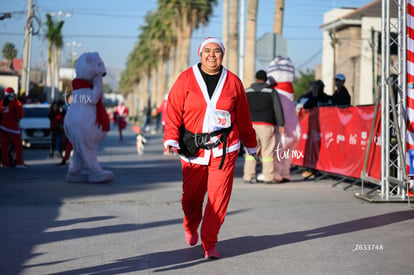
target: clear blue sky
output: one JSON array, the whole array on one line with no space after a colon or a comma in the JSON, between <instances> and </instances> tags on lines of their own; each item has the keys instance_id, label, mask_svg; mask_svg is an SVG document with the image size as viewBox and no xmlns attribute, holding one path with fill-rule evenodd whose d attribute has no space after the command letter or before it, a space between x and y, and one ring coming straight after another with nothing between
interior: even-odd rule
<instances>
[{"instance_id":1,"label":"clear blue sky","mask_svg":"<svg viewBox=\"0 0 414 275\"><path fill-rule=\"evenodd\" d=\"M155 10L157 6L157 0L33 0L35 7L35 14L43 23L47 13L63 12L62 19L65 21L63 31L65 46L62 53L62 60L70 60L73 49L77 52L98 51L108 66L123 69L126 63L128 55L133 49L139 34L139 27L144 24L144 17L148 11ZM323 13L334 8L347 7L359 7L373 1L367 0L285 0L285 8L283 34L289 45L289 54L298 70L314 69L316 64L321 63L322 33L319 27L323 21ZM19 0L0 0L0 12L12 12L12 18L0 21L0 45L2 49L5 43L12 42L18 49L18 57L22 58L24 38L24 28L26 17L27 1ZM193 35L193 41L191 63L197 62L197 48L202 39L208 36L222 37L222 1L219 0L209 24L196 30ZM273 31L273 23L275 0L259 0L259 4L257 24L257 37L260 38L264 33ZM33 37L32 52L32 66L38 66L46 63L47 55L47 42L43 37L46 28L42 26L39 35ZM71 13L70 17L63 16ZM73 47L74 42L77 46Z\"/></svg>"}]
</instances>

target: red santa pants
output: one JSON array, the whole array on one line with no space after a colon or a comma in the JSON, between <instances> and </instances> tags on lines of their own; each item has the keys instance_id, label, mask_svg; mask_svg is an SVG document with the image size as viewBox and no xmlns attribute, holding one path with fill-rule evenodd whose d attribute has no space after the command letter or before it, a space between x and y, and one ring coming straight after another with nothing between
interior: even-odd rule
<instances>
[{"instance_id":1,"label":"red santa pants","mask_svg":"<svg viewBox=\"0 0 414 275\"><path fill-rule=\"evenodd\" d=\"M13 145L16 153L16 165L20 165L24 164L23 157L22 159L23 149L21 137L21 134L17 134L11 133L4 131L0 131L1 139L2 161L2 165L5 167L10 166L10 160L8 150L9 150L9 146L10 140Z\"/></svg>"},{"instance_id":2,"label":"red santa pants","mask_svg":"<svg viewBox=\"0 0 414 275\"><path fill-rule=\"evenodd\" d=\"M122 130L126 128L126 123L127 125L125 118L122 117L118 117L118 130L120 139L124 138L123 137L122 132Z\"/></svg>"},{"instance_id":3,"label":"red santa pants","mask_svg":"<svg viewBox=\"0 0 414 275\"><path fill-rule=\"evenodd\" d=\"M203 250L207 250L216 245L220 228L224 221L232 190L235 164L238 155L238 151L226 154L225 161L221 170L219 168L221 157L211 158L209 165L205 165L191 164L182 160L183 185L182 206L184 213L183 225L186 231L196 233L201 220L203 219L200 233ZM204 198L207 191L208 198L203 217L202 213Z\"/></svg>"}]
</instances>

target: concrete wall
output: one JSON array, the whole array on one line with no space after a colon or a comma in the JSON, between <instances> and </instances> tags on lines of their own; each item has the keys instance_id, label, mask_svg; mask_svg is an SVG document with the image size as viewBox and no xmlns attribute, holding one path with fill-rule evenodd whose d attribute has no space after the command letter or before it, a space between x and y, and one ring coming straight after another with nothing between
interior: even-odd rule
<instances>
[{"instance_id":1,"label":"concrete wall","mask_svg":"<svg viewBox=\"0 0 414 275\"><path fill-rule=\"evenodd\" d=\"M16 94L19 90L18 88L19 78L18 76L10 75L0 75L0 85L1 97L5 88L10 87L12 87L16 92Z\"/></svg>"},{"instance_id":2,"label":"concrete wall","mask_svg":"<svg viewBox=\"0 0 414 275\"><path fill-rule=\"evenodd\" d=\"M335 48L335 60L333 59L334 51L332 45L332 40L328 30L323 30L323 45L321 78L325 84L325 93L332 94L334 90L334 84L333 79L335 73L342 73L346 76L346 80L345 84L351 96L351 104L358 105L373 104L375 90L378 89L378 84L381 73L381 56L378 52L378 38L381 32L381 18L365 17L360 21L360 25L356 24L352 25L348 24L338 25L335 34L337 41ZM346 9L344 10L335 10L325 13L324 22L331 22L342 15L347 13L351 10ZM392 19L391 24L397 24L396 19Z\"/></svg>"},{"instance_id":3,"label":"concrete wall","mask_svg":"<svg viewBox=\"0 0 414 275\"><path fill-rule=\"evenodd\" d=\"M331 44L332 40L328 32L330 31L322 30L323 33L322 42L323 49L322 54L322 64L321 75L320 79L325 83L325 92L332 95L333 84L334 86L333 77L334 79L333 56L333 48ZM334 9L329 11L324 14L324 24L333 21L346 14L352 11L351 9Z\"/></svg>"},{"instance_id":4,"label":"concrete wall","mask_svg":"<svg viewBox=\"0 0 414 275\"><path fill-rule=\"evenodd\" d=\"M361 51L361 30L360 26L350 26L346 28L337 32L337 41L335 53L336 54L335 61L335 74L340 73L344 74L346 78L345 85L350 93L351 99L351 105L359 105L359 96L360 90L359 86L360 80L360 73ZM334 90L334 86L332 92L332 94Z\"/></svg>"},{"instance_id":5,"label":"concrete wall","mask_svg":"<svg viewBox=\"0 0 414 275\"><path fill-rule=\"evenodd\" d=\"M377 84L377 79L380 73L380 56L377 51L378 47L378 38L381 31L381 18L363 18L361 26L361 41L360 84L359 88L360 92L357 102L362 105L367 104L374 104L374 95Z\"/></svg>"}]
</instances>

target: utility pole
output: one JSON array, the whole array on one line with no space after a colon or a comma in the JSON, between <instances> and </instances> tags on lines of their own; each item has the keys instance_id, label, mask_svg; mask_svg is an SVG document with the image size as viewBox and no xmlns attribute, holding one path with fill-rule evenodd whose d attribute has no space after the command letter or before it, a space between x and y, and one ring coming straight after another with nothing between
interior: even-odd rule
<instances>
[{"instance_id":1,"label":"utility pole","mask_svg":"<svg viewBox=\"0 0 414 275\"><path fill-rule=\"evenodd\" d=\"M230 0L230 4L229 31L229 48L226 55L229 62L229 70L239 76L239 30L240 32L239 25L239 0Z\"/></svg>"},{"instance_id":2,"label":"utility pole","mask_svg":"<svg viewBox=\"0 0 414 275\"><path fill-rule=\"evenodd\" d=\"M241 7L240 12L240 38L239 50L240 54L239 61L239 77L243 82L244 80L244 69L245 49L244 45L245 39L245 0L241 0L240 7Z\"/></svg>"},{"instance_id":3,"label":"utility pole","mask_svg":"<svg viewBox=\"0 0 414 275\"><path fill-rule=\"evenodd\" d=\"M282 35L283 29L284 8L284 0L276 0L275 9L274 24L273 28L273 32L276 34Z\"/></svg>"},{"instance_id":4,"label":"utility pole","mask_svg":"<svg viewBox=\"0 0 414 275\"><path fill-rule=\"evenodd\" d=\"M25 41L24 46L23 65L21 81L21 88L20 95L22 94L29 95L30 76L31 56L31 43L33 31L32 21L33 17L33 12L34 6L32 0L29 0L28 2L27 19L25 27Z\"/></svg>"},{"instance_id":5,"label":"utility pole","mask_svg":"<svg viewBox=\"0 0 414 275\"><path fill-rule=\"evenodd\" d=\"M224 0L223 3L223 25L222 32L223 38L222 38L224 45L225 49L229 49L229 0ZM229 58L224 58L224 66L227 67L228 67L229 62Z\"/></svg>"},{"instance_id":6,"label":"utility pole","mask_svg":"<svg viewBox=\"0 0 414 275\"><path fill-rule=\"evenodd\" d=\"M334 78L336 74L336 45L338 41L337 42L336 33L336 29L334 28L329 34L329 35L331 39L331 43L333 54L333 65L332 70L333 74L331 78L331 79L335 79ZM335 82L333 82L332 85L332 95L335 91Z\"/></svg>"}]
</instances>

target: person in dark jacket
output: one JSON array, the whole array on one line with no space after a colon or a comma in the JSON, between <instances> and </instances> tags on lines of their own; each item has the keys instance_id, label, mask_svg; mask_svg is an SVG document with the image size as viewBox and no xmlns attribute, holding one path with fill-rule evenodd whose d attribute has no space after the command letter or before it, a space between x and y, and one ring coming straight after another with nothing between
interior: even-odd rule
<instances>
[{"instance_id":1,"label":"person in dark jacket","mask_svg":"<svg viewBox=\"0 0 414 275\"><path fill-rule=\"evenodd\" d=\"M322 80L317 80L312 82L308 86L308 91L305 95L301 96L298 100L298 104L296 105L296 109L297 113L300 113L302 108L305 109L310 109L316 107L327 106L331 106L332 104L331 96L327 95L324 91L325 86ZM318 171L313 168L307 168L302 174L303 179L314 179L318 175ZM314 113L310 113L310 117L317 118L315 119L308 119L311 121L320 121L317 119L318 115L317 109ZM318 129L320 128L319 123L308 123ZM316 130L314 129L308 128L308 132L311 131ZM305 162L307 159L307 155L305 155ZM319 148L321 146L314 146Z\"/></svg>"},{"instance_id":2,"label":"person in dark jacket","mask_svg":"<svg viewBox=\"0 0 414 275\"><path fill-rule=\"evenodd\" d=\"M332 104L338 106L349 106L351 103L351 98L348 91L344 85L345 81L345 76L342 74L337 74L335 77L335 84L337 88L332 96Z\"/></svg>"},{"instance_id":3,"label":"person in dark jacket","mask_svg":"<svg viewBox=\"0 0 414 275\"><path fill-rule=\"evenodd\" d=\"M267 183L275 183L274 167L273 163L276 146L276 134L275 136L276 127L278 127L280 134L284 132L285 121L282 108L277 91L272 87L266 83L267 79L267 74L263 69L256 72L256 82L251 85L246 91L253 127L255 129L258 143L258 151L260 151L262 165L263 181ZM245 159L243 180L246 182L252 183L257 181L256 174L256 168L257 162L255 158L247 154L246 153Z\"/></svg>"},{"instance_id":4,"label":"person in dark jacket","mask_svg":"<svg viewBox=\"0 0 414 275\"><path fill-rule=\"evenodd\" d=\"M297 113L299 113L301 108L306 109L310 109L314 107L327 106L333 105L332 104L332 98L324 92L324 88L325 86L322 80L315 80L317 81L310 82L308 86L308 92L300 97L298 100L298 104L296 106Z\"/></svg>"},{"instance_id":5,"label":"person in dark jacket","mask_svg":"<svg viewBox=\"0 0 414 275\"><path fill-rule=\"evenodd\" d=\"M54 101L51 105L49 110L48 115L50 122L51 135L52 139L51 140L49 158L53 158L55 154L55 150L58 150L60 158L63 158L63 152L66 146L66 141L67 139L65 134L63 124L64 126L64 117L66 113L63 107L65 102L59 99L58 101Z\"/></svg>"}]
</instances>

